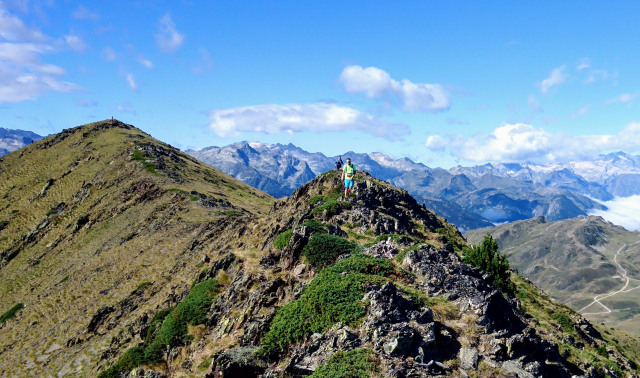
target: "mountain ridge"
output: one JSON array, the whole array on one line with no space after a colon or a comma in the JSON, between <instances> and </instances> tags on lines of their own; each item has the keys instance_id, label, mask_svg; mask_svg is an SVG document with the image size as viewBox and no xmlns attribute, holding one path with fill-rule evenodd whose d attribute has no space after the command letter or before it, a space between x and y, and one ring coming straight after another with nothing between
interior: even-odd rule
<instances>
[{"instance_id":1,"label":"mountain ridge","mask_svg":"<svg viewBox=\"0 0 640 378\"><path fill-rule=\"evenodd\" d=\"M381 153L360 154L350 151L340 156L350 156L358 168L370 172L377 177L407 190L424 203L437 208L441 214L464 230L487 227L494 224L520 220L543 215L551 220L555 220L587 215L589 211L607 209L599 202L610 200L616 196L627 196L640 193L640 157L634 157L621 152L601 156L592 162L549 165L489 163L476 167L430 168L407 158L393 159ZM254 142L240 142L224 147L211 147L199 151L187 150L189 154L230 174L278 197L286 196L312 176L331 170L337 157L327 157L318 152L311 154L291 144L286 145L278 144L271 145ZM232 158L234 152L252 144L256 146L250 160L244 160L242 164ZM287 164L298 176L291 174L284 180L273 174ZM589 167L607 168L607 174L595 179L593 173L589 174ZM278 162L288 156L296 156L295 165L286 161Z\"/></svg>"}]
</instances>

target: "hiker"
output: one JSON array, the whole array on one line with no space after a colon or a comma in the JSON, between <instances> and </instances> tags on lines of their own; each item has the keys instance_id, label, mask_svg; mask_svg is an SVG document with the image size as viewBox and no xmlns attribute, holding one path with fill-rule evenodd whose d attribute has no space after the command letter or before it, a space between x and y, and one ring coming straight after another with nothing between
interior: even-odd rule
<instances>
[{"instance_id":1,"label":"hiker","mask_svg":"<svg viewBox=\"0 0 640 378\"><path fill-rule=\"evenodd\" d=\"M356 168L355 165L351 164L351 158L346 158L346 164L343 168L341 176L341 180L344 180L344 184L345 190L344 195L345 199L349 198L350 193L354 183L354 176L356 172Z\"/></svg>"},{"instance_id":2,"label":"hiker","mask_svg":"<svg viewBox=\"0 0 640 378\"><path fill-rule=\"evenodd\" d=\"M343 162L340 155L338 159L335 163L336 169L336 170L340 171L343 165Z\"/></svg>"}]
</instances>

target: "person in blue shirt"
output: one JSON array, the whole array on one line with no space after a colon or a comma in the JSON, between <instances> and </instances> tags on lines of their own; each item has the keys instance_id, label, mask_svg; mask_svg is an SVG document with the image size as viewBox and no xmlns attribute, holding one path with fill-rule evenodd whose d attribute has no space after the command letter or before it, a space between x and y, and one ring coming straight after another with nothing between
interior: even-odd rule
<instances>
[{"instance_id":1,"label":"person in blue shirt","mask_svg":"<svg viewBox=\"0 0 640 378\"><path fill-rule=\"evenodd\" d=\"M345 186L344 199L348 199L354 184L354 176L356 172L356 168L355 165L351 164L351 159L347 157L346 163L342 170L341 180L344 180L344 188Z\"/></svg>"}]
</instances>

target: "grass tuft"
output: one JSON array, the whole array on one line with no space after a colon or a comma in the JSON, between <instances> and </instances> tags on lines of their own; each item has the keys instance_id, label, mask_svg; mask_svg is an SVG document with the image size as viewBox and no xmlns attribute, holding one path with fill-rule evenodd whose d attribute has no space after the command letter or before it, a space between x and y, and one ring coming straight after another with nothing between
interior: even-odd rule
<instances>
[{"instance_id":1,"label":"grass tuft","mask_svg":"<svg viewBox=\"0 0 640 378\"><path fill-rule=\"evenodd\" d=\"M17 303L17 304L13 306L8 310L1 316L0 317L0 324L5 323L6 321L15 317L17 312L23 308L25 307L23 303Z\"/></svg>"}]
</instances>

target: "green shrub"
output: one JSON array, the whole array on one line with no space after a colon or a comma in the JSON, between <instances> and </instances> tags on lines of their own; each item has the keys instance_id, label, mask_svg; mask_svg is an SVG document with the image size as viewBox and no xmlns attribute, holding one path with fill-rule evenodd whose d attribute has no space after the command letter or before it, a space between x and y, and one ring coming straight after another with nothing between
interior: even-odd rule
<instances>
[{"instance_id":1,"label":"green shrub","mask_svg":"<svg viewBox=\"0 0 640 378\"><path fill-rule=\"evenodd\" d=\"M574 330L574 324L573 322L568 315L567 315L563 313L555 312L551 314L551 318L557 322L561 327L564 332L573 332Z\"/></svg>"},{"instance_id":2,"label":"green shrub","mask_svg":"<svg viewBox=\"0 0 640 378\"><path fill-rule=\"evenodd\" d=\"M346 209L351 209L351 202L345 201L338 201L334 199L329 199L321 205L315 208L312 212L314 215L318 214L322 214L326 211L327 216L331 216L339 214Z\"/></svg>"},{"instance_id":3,"label":"green shrub","mask_svg":"<svg viewBox=\"0 0 640 378\"><path fill-rule=\"evenodd\" d=\"M8 221L7 220L3 220L1 221L0 222L0 231L4 229L8 224Z\"/></svg>"},{"instance_id":4,"label":"green shrub","mask_svg":"<svg viewBox=\"0 0 640 378\"><path fill-rule=\"evenodd\" d=\"M510 280L510 267L506 255L499 254L497 241L493 239L491 235L487 232L481 244L472 246L471 250L466 247L463 251L463 262L470 264L481 269L490 274L492 282L504 293L513 295L515 291L515 287Z\"/></svg>"},{"instance_id":5,"label":"green shrub","mask_svg":"<svg viewBox=\"0 0 640 378\"><path fill-rule=\"evenodd\" d=\"M324 196L320 195L316 195L316 196L311 197L310 201L309 201L311 205L315 205L316 203L321 202L324 200Z\"/></svg>"},{"instance_id":6,"label":"green shrub","mask_svg":"<svg viewBox=\"0 0 640 378\"><path fill-rule=\"evenodd\" d=\"M366 313L366 304L361 301L369 284L382 284L397 273L392 263L387 259L357 254L340 261L324 270L320 275L311 282L300 298L278 309L268 331L262 339L258 355L262 357L270 357L281 352L290 344L303 341L312 333L322 333L338 322L348 325L354 325L363 318Z\"/></svg>"},{"instance_id":7,"label":"green shrub","mask_svg":"<svg viewBox=\"0 0 640 378\"><path fill-rule=\"evenodd\" d=\"M168 314L164 320L153 341L144 351L145 360L150 363L155 363L162 360L163 352L167 345L175 345L175 340L178 339L180 343L187 342L187 325L194 325L203 324L206 320L206 315L219 288L218 282L214 280L207 280L194 286L182 302L177 305L175 309Z\"/></svg>"},{"instance_id":8,"label":"green shrub","mask_svg":"<svg viewBox=\"0 0 640 378\"><path fill-rule=\"evenodd\" d=\"M4 323L8 320L14 318L17 312L23 308L25 307L23 303L18 303L12 307L8 310L1 316L0 317L0 324Z\"/></svg>"},{"instance_id":9,"label":"green shrub","mask_svg":"<svg viewBox=\"0 0 640 378\"><path fill-rule=\"evenodd\" d=\"M98 376L98 378L118 378L123 376L129 373L133 369L145 363L144 354L144 349L141 347L134 347L127 350L120 358L115 364L106 370L102 371Z\"/></svg>"},{"instance_id":10,"label":"green shrub","mask_svg":"<svg viewBox=\"0 0 640 378\"><path fill-rule=\"evenodd\" d=\"M289 229L279 234L274 241L274 247L278 249L279 250L283 250L288 244L291 238L293 233L293 229Z\"/></svg>"},{"instance_id":11,"label":"green shrub","mask_svg":"<svg viewBox=\"0 0 640 378\"><path fill-rule=\"evenodd\" d=\"M142 151L136 149L132 152L132 156L131 154L133 160L140 161L145 167L148 172L154 174L158 174L155 170L155 165L152 163L146 161L142 153Z\"/></svg>"},{"instance_id":12,"label":"green shrub","mask_svg":"<svg viewBox=\"0 0 640 378\"><path fill-rule=\"evenodd\" d=\"M370 349L362 348L349 351L340 351L333 354L327 363L315 370L311 377L316 378L368 378L379 372L379 367L380 361Z\"/></svg>"},{"instance_id":13,"label":"green shrub","mask_svg":"<svg viewBox=\"0 0 640 378\"><path fill-rule=\"evenodd\" d=\"M148 345L153 341L153 338L158 327L162 325L162 323L166 317L166 316L170 314L173 309L172 307L170 308L162 309L156 313L149 324L149 328L141 333L141 338L145 339L145 344Z\"/></svg>"},{"instance_id":14,"label":"green shrub","mask_svg":"<svg viewBox=\"0 0 640 378\"><path fill-rule=\"evenodd\" d=\"M316 219L310 219L306 221L305 221L303 225L310 228L312 232L316 232L323 233L327 231L327 229L325 225L320 221Z\"/></svg>"},{"instance_id":15,"label":"green shrub","mask_svg":"<svg viewBox=\"0 0 640 378\"><path fill-rule=\"evenodd\" d=\"M306 259L314 268L321 269L335 262L338 256L358 251L359 247L357 244L337 236L326 234L314 233L303 250L303 255Z\"/></svg>"}]
</instances>

